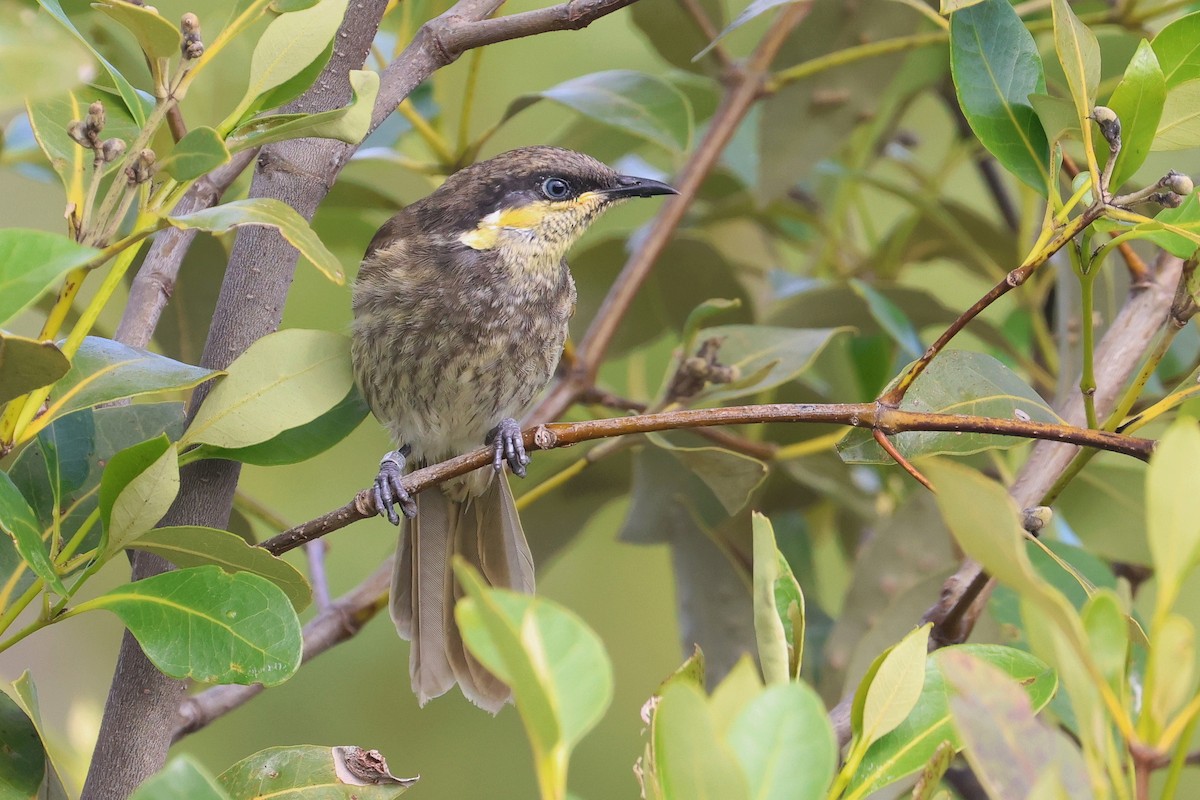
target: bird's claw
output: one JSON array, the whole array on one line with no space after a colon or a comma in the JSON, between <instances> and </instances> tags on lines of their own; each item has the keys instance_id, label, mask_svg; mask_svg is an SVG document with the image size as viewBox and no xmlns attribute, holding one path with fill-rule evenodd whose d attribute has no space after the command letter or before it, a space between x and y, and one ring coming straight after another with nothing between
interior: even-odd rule
<instances>
[{"instance_id":1,"label":"bird's claw","mask_svg":"<svg viewBox=\"0 0 1200 800\"><path fill-rule=\"evenodd\" d=\"M489 433L486 443L493 446L493 467L496 472L501 472L506 461L514 474L523 479L526 475L526 465L530 462L530 458L525 449L522 432L518 423L513 418L506 418L499 423L493 431Z\"/></svg>"},{"instance_id":2,"label":"bird's claw","mask_svg":"<svg viewBox=\"0 0 1200 800\"><path fill-rule=\"evenodd\" d=\"M399 525L400 518L396 511L397 504L404 516L411 519L416 513L416 504L414 499L404 486L402 480L406 464L407 447L386 454L380 462L380 469L374 484L374 497L377 511L388 518L393 525Z\"/></svg>"}]
</instances>

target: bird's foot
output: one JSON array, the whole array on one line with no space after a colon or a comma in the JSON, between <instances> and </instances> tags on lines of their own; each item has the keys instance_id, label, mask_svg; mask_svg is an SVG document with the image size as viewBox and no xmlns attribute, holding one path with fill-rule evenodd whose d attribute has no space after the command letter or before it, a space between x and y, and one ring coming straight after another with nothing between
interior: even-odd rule
<instances>
[{"instance_id":1,"label":"bird's foot","mask_svg":"<svg viewBox=\"0 0 1200 800\"><path fill-rule=\"evenodd\" d=\"M374 497L377 511L388 518L393 525L398 525L401 520L396 510L397 504L405 517L411 518L416 515L416 504L414 499L404 486L402 480L406 464L406 458L412 450L406 445L398 450L387 453L380 462L380 469L374 483Z\"/></svg>"},{"instance_id":2,"label":"bird's foot","mask_svg":"<svg viewBox=\"0 0 1200 800\"><path fill-rule=\"evenodd\" d=\"M494 447L493 466L497 473L501 471L506 461L512 472L519 477L524 478L526 474L526 466L530 461L523 442L522 432L518 423L513 418L505 418L487 436L485 443Z\"/></svg>"}]
</instances>

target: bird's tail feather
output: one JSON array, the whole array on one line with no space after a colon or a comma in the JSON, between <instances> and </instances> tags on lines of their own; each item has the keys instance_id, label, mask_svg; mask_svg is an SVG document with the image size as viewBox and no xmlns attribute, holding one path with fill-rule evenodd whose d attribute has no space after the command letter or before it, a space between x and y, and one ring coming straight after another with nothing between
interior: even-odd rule
<instances>
[{"instance_id":1,"label":"bird's tail feather","mask_svg":"<svg viewBox=\"0 0 1200 800\"><path fill-rule=\"evenodd\" d=\"M463 595L452 574L451 559L457 553L476 568L490 585L531 594L534 589L533 563L507 480L493 479L483 494L458 503L436 489L417 495L417 514L402 534L393 584L391 614L401 636L411 640L410 673L413 689L421 704L448 691L456 681L469 701L495 714L510 697L510 691L466 650L454 619L453 605Z\"/></svg>"}]
</instances>

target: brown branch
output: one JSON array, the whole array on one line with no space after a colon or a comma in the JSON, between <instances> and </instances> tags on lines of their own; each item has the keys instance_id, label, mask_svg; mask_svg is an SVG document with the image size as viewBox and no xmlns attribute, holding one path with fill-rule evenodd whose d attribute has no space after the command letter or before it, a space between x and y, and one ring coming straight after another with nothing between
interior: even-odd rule
<instances>
[{"instance_id":1,"label":"brown branch","mask_svg":"<svg viewBox=\"0 0 1200 800\"><path fill-rule=\"evenodd\" d=\"M721 69L727 72L736 68L734 61L722 42L715 42L720 32L698 0L676 0L680 6L696 25L699 31L712 45L711 52Z\"/></svg>"},{"instance_id":2,"label":"brown branch","mask_svg":"<svg viewBox=\"0 0 1200 800\"><path fill-rule=\"evenodd\" d=\"M531 423L560 418L585 389L593 385L601 363L619 326L657 259L666 246L696 197L702 184L754 103L762 94L771 64L790 33L809 13L812 2L801 2L787 7L727 88L703 138L682 169L675 184L679 194L665 201L649 230L625 264L580 343L575 366L554 383L550 391L526 417Z\"/></svg>"},{"instance_id":3,"label":"brown branch","mask_svg":"<svg viewBox=\"0 0 1200 800\"><path fill-rule=\"evenodd\" d=\"M131 285L129 297L114 338L127 345L143 348L150 342L163 310L173 293L182 262L198 231L169 228L158 233ZM181 215L208 208L215 204L229 187L253 160L258 151L252 149L236 153L229 162L196 181L172 211L172 215Z\"/></svg>"},{"instance_id":4,"label":"brown branch","mask_svg":"<svg viewBox=\"0 0 1200 800\"><path fill-rule=\"evenodd\" d=\"M893 461L925 488L932 492L936 491L932 483L896 449L886 434L881 430L875 429L872 436L882 449L891 457Z\"/></svg>"},{"instance_id":5,"label":"brown branch","mask_svg":"<svg viewBox=\"0 0 1200 800\"><path fill-rule=\"evenodd\" d=\"M351 591L337 599L305 625L302 663L306 663L338 644L352 638L385 606L393 568L393 557L389 557L366 579ZM263 691L262 685L239 686L225 685L210 688L184 699L180 705L172 741L177 741L187 735L196 732L224 714L240 706Z\"/></svg>"},{"instance_id":6,"label":"brown branch","mask_svg":"<svg viewBox=\"0 0 1200 800\"><path fill-rule=\"evenodd\" d=\"M667 430L773 422L798 423L832 423L877 430L890 435L908 431L945 431L983 433L1065 442L1107 450L1147 460L1155 447L1152 440L1070 426L994 418L905 411L883 407L873 403L852 404L771 404L683 410L580 422L541 425L524 432L526 448L547 450L597 439ZM364 489L344 506L284 532L260 545L276 556L357 521L377 515L372 491ZM410 473L404 477L405 488L413 494L491 463L492 451L486 447Z\"/></svg>"}]
</instances>

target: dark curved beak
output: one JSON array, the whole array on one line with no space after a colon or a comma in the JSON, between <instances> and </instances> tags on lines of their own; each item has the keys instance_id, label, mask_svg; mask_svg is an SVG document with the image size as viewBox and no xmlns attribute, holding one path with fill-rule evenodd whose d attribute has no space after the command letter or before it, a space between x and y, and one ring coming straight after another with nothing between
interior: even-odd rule
<instances>
[{"instance_id":1,"label":"dark curved beak","mask_svg":"<svg viewBox=\"0 0 1200 800\"><path fill-rule=\"evenodd\" d=\"M625 175L619 175L616 180L616 186L602 191L603 196L612 199L620 199L638 197L645 198L661 195L678 194L677 190L667 184L655 180Z\"/></svg>"}]
</instances>

